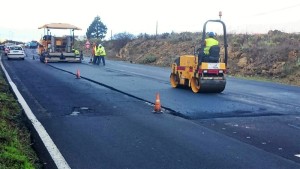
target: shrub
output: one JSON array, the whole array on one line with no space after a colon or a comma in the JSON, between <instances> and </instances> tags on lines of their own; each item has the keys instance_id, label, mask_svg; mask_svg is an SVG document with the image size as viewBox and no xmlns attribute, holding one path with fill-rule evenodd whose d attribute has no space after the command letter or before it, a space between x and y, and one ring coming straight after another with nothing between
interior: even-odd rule
<instances>
[{"instance_id":1,"label":"shrub","mask_svg":"<svg viewBox=\"0 0 300 169\"><path fill-rule=\"evenodd\" d=\"M146 64L152 63L156 61L157 57L153 55L148 55L144 58L143 59L141 62L141 63Z\"/></svg>"}]
</instances>

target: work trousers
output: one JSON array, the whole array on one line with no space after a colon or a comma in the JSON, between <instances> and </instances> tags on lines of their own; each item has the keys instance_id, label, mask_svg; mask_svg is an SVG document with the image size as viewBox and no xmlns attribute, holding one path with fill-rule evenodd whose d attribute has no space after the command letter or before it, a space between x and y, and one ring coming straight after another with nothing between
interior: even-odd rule
<instances>
[{"instance_id":1,"label":"work trousers","mask_svg":"<svg viewBox=\"0 0 300 169\"><path fill-rule=\"evenodd\" d=\"M98 66L101 62L101 59L103 64L105 67L105 56L98 56L100 57L99 59L99 63Z\"/></svg>"},{"instance_id":2,"label":"work trousers","mask_svg":"<svg viewBox=\"0 0 300 169\"><path fill-rule=\"evenodd\" d=\"M93 63L99 65L100 61L100 56L94 56Z\"/></svg>"}]
</instances>

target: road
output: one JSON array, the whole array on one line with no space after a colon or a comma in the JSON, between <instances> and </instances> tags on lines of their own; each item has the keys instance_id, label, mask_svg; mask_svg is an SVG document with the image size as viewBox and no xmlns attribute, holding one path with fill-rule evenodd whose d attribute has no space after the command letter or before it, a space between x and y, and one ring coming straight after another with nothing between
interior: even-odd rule
<instances>
[{"instance_id":1,"label":"road","mask_svg":"<svg viewBox=\"0 0 300 169\"><path fill-rule=\"evenodd\" d=\"M14 82L37 118L45 128L71 168L171 168L202 168L211 169L228 168L232 169L269 168L300 168L300 103L300 87L238 79L229 77L225 91L220 94L195 94L189 89L174 89L169 86L169 69L107 60L106 66L97 66L88 64L85 59L82 64L58 63L52 63L44 64L33 58L34 52L28 49L25 61L2 59L3 64ZM153 106L156 93L159 93L164 113L153 113ZM53 168L53 164L40 153L42 160L46 161L45 168ZM80 70L81 78L76 80L75 73ZM36 150L43 152L42 148Z\"/></svg>"}]
</instances>

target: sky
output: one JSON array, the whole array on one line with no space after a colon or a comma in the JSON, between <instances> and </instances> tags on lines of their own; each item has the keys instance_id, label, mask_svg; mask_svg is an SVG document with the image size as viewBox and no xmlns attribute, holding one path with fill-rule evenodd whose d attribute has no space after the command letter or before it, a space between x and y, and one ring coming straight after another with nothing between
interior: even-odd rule
<instances>
[{"instance_id":1,"label":"sky","mask_svg":"<svg viewBox=\"0 0 300 169\"><path fill-rule=\"evenodd\" d=\"M15 0L13 4L9 0L1 1L0 39L9 39L21 41L39 40L44 31L37 28L47 23L69 23L81 28L81 31L76 31L75 35L84 36L87 29L97 15L101 18L101 21L108 27L106 38L109 39L112 35L125 32L137 35L141 33L154 34L169 33L174 32L178 33L183 32L201 32L203 28L203 24L210 19L220 19L218 11L222 11L222 15L221 20L225 22L228 33L264 33L275 29L289 33L294 32L300 32L300 19L299 15L300 7L300 0L276 0L272 1L256 0L216 0L212 1L194 0L164 0L105 0L86 0L82 1L78 0L52 0L48 1L34 0ZM211 24L206 29L210 31L219 32L222 26Z\"/></svg>"}]
</instances>

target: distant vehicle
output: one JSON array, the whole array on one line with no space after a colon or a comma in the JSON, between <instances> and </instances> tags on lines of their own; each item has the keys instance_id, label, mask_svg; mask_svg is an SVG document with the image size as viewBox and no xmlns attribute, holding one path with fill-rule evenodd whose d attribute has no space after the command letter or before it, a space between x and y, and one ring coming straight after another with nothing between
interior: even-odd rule
<instances>
[{"instance_id":1,"label":"distant vehicle","mask_svg":"<svg viewBox=\"0 0 300 169\"><path fill-rule=\"evenodd\" d=\"M4 45L0 45L0 49L1 53L3 51L5 51L5 46Z\"/></svg>"},{"instance_id":2,"label":"distant vehicle","mask_svg":"<svg viewBox=\"0 0 300 169\"><path fill-rule=\"evenodd\" d=\"M81 29L73 25L72 25L65 23L50 23L52 24L48 24L41 26L43 27L39 27L39 29L44 29L45 34L40 41L40 45L39 45L37 50L39 55L40 55L40 61L43 62L76 62L81 63L81 60L80 55L76 54L74 48L75 37L74 34L74 30L81 30ZM53 29L67 30L66 32L70 34L68 35L60 36L56 36L51 34L50 30L54 30Z\"/></svg>"},{"instance_id":3,"label":"distant vehicle","mask_svg":"<svg viewBox=\"0 0 300 169\"><path fill-rule=\"evenodd\" d=\"M8 46L7 49L7 54L6 52L8 60L11 59L23 59L24 61L25 57L25 53L22 47L18 45L14 45L12 46Z\"/></svg>"},{"instance_id":4,"label":"distant vehicle","mask_svg":"<svg viewBox=\"0 0 300 169\"><path fill-rule=\"evenodd\" d=\"M28 42L26 45L28 48L33 49L37 49L39 44L38 43L37 41L30 41L32 42Z\"/></svg>"}]
</instances>

